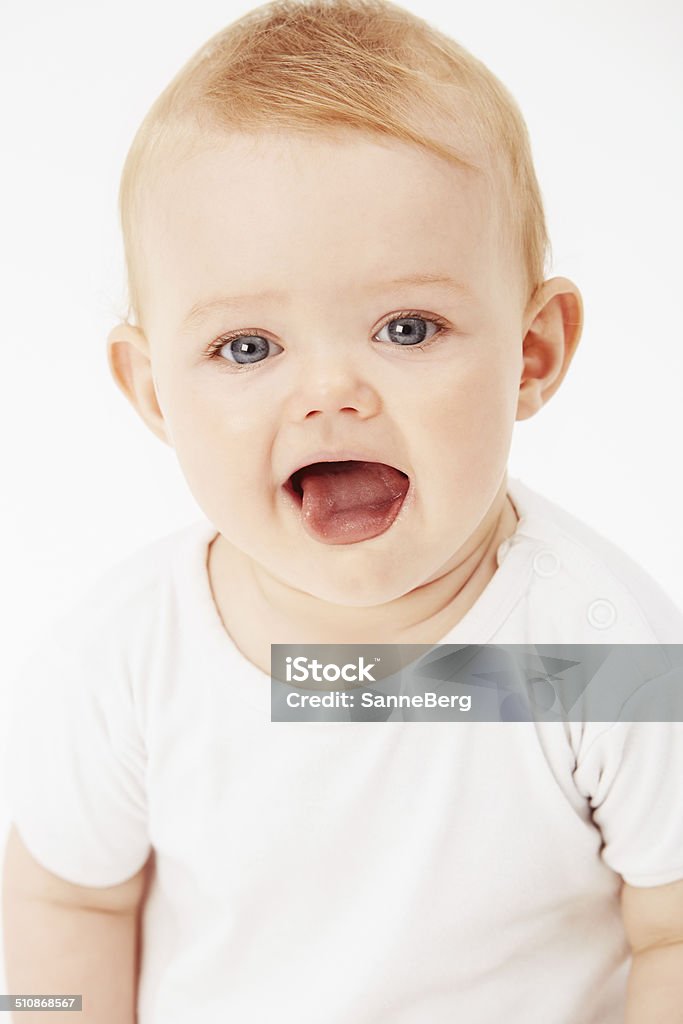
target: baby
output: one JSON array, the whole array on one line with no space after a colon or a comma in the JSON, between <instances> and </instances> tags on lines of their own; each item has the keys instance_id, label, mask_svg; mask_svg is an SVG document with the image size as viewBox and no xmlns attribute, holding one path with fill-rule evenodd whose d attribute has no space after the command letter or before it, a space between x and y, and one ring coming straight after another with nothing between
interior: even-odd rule
<instances>
[{"instance_id":1,"label":"baby","mask_svg":"<svg viewBox=\"0 0 683 1024\"><path fill-rule=\"evenodd\" d=\"M515 421L533 416L561 386L583 327L581 294L568 278L544 278L547 234L525 126L514 101L494 76L460 46L402 8L386 2L285 0L259 7L220 33L184 67L151 108L128 154L120 194L130 297L128 316L110 332L108 354L115 381L151 430L173 449L205 519L156 542L112 570L41 642L15 689L8 766L12 819L4 863L4 918L8 990L13 993L82 993L85 1022L296 1024L605 1024L683 1021L683 730L679 723L384 721L271 722L271 644L675 644L683 640L683 618L652 580L607 540L505 472Z\"/></svg>"}]
</instances>

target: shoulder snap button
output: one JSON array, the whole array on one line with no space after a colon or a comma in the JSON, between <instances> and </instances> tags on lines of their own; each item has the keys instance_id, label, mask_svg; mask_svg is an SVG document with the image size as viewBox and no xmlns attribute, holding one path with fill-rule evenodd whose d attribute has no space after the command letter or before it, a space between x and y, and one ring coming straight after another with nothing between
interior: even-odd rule
<instances>
[{"instance_id":1,"label":"shoulder snap button","mask_svg":"<svg viewBox=\"0 0 683 1024\"><path fill-rule=\"evenodd\" d=\"M593 627L597 629L603 629L608 628L613 625L616 619L617 615L616 609L612 602L606 599L596 599L588 606L587 613L588 620Z\"/></svg>"},{"instance_id":2,"label":"shoulder snap button","mask_svg":"<svg viewBox=\"0 0 683 1024\"><path fill-rule=\"evenodd\" d=\"M533 567L536 574L542 577L552 577L560 570L560 561L555 552L549 549L542 549L535 554L533 561Z\"/></svg>"}]
</instances>

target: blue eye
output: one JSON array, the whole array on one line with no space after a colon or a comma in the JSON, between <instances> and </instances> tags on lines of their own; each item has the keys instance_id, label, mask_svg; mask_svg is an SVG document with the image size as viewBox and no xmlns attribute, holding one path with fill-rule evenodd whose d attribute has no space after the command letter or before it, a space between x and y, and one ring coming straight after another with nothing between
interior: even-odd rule
<instances>
[{"instance_id":1,"label":"blue eye","mask_svg":"<svg viewBox=\"0 0 683 1024\"><path fill-rule=\"evenodd\" d=\"M400 347L409 351L423 351L438 337L448 332L450 326L441 318L433 315L427 316L411 311L403 311L394 314L373 337L374 341L387 342L394 347ZM279 351L283 351L282 347L259 334L251 327L219 338L209 346L206 353L210 359L217 359L225 363L250 366L266 361L272 346ZM388 338L379 336L386 330L390 333ZM428 336L429 324L434 331Z\"/></svg>"},{"instance_id":2,"label":"blue eye","mask_svg":"<svg viewBox=\"0 0 683 1024\"><path fill-rule=\"evenodd\" d=\"M375 337L381 340L386 340L378 337L382 331L388 328L390 340L402 346L420 346L425 339L427 334L427 325L431 324L436 330L427 340L431 340L435 333L439 333L440 325L437 321L425 317L414 315L401 315L391 319L383 326Z\"/></svg>"},{"instance_id":3,"label":"blue eye","mask_svg":"<svg viewBox=\"0 0 683 1024\"><path fill-rule=\"evenodd\" d=\"M223 356L226 361L241 364L252 364L263 361L269 355L269 346L276 344L258 334L245 332L217 341L212 347L212 356Z\"/></svg>"}]
</instances>

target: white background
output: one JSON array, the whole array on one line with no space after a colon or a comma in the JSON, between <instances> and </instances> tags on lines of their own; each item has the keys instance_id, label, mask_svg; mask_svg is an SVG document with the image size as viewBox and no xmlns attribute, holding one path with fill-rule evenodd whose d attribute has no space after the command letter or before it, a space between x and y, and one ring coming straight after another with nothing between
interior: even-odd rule
<instances>
[{"instance_id":1,"label":"white background","mask_svg":"<svg viewBox=\"0 0 683 1024\"><path fill-rule=\"evenodd\" d=\"M0 47L0 87L4 158L0 166L2 330L1 420L2 453L0 610L4 626L1 658L0 721L13 673L47 621L67 607L106 567L147 542L191 522L200 514L170 450L150 433L108 377L105 337L125 307L122 255L116 204L120 171L135 130L152 102L179 68L209 36L255 5L213 0L174 5L156 0L6 2ZM580 347L562 389L536 417L517 425L509 471L609 537L645 567L683 607L683 541L680 527L683 352L680 323L682 210L680 6L672 0L593 0L553 5L544 0L484 0L462 5L410 0L405 6L460 41L496 73L519 101L530 131L553 247L552 273L570 276L584 292L586 323ZM0 826L7 820L0 776Z\"/></svg>"}]
</instances>

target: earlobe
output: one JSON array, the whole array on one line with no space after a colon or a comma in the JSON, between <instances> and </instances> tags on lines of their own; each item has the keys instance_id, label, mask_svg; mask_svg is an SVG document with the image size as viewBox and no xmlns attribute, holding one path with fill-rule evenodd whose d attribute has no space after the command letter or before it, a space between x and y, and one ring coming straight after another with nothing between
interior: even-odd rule
<instances>
[{"instance_id":1,"label":"earlobe","mask_svg":"<svg viewBox=\"0 0 683 1024\"><path fill-rule=\"evenodd\" d=\"M531 417L552 397L564 379L579 342L583 323L583 309L581 296L577 287L569 279L558 277L544 282L530 303L525 320L528 325L523 340L523 366L520 383L516 420L522 420Z\"/></svg>"},{"instance_id":2,"label":"earlobe","mask_svg":"<svg viewBox=\"0 0 683 1024\"><path fill-rule=\"evenodd\" d=\"M170 442L163 415L159 405L156 382L154 377L147 338L140 328L126 323L121 323L111 330L107 339L107 354L110 371L116 384L154 434L167 444Z\"/></svg>"}]
</instances>

